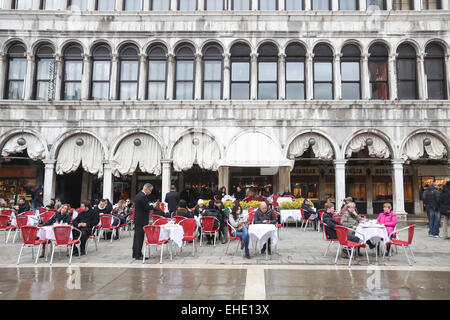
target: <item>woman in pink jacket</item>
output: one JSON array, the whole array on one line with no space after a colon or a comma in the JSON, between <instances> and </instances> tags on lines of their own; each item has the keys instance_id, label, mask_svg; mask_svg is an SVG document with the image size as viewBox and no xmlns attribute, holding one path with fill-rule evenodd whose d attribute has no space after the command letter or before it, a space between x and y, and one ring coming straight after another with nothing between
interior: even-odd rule
<instances>
[{"instance_id":1,"label":"woman in pink jacket","mask_svg":"<svg viewBox=\"0 0 450 320\"><path fill-rule=\"evenodd\" d=\"M392 205L389 203L385 203L383 206L383 212L379 214L378 218L377 219L377 223L385 225L388 234L390 234L394 231L397 224L397 218L395 214L392 210ZM386 249L386 254L389 254L390 246L389 244Z\"/></svg>"}]
</instances>

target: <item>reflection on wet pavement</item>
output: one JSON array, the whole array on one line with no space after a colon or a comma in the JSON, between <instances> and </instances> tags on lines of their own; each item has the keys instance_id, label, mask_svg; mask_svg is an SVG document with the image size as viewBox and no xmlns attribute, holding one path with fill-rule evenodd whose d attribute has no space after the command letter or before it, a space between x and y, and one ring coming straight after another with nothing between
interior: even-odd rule
<instances>
[{"instance_id":1,"label":"reflection on wet pavement","mask_svg":"<svg viewBox=\"0 0 450 320\"><path fill-rule=\"evenodd\" d=\"M367 270L309 270L266 270L266 299L323 300L353 300L357 299L366 300L374 300L378 299L387 300L445 300L450 299L450 272L436 271L394 271L380 270L376 268L367 268Z\"/></svg>"}]
</instances>

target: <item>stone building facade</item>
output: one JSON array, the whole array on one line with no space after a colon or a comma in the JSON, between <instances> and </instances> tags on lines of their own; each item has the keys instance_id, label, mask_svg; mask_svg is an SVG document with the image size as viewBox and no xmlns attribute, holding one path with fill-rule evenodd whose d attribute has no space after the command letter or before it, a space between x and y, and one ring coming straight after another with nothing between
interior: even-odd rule
<instances>
[{"instance_id":1,"label":"stone building facade","mask_svg":"<svg viewBox=\"0 0 450 320\"><path fill-rule=\"evenodd\" d=\"M132 196L144 181L152 181L165 194L173 183L183 189L200 175L229 190L235 185L255 181L261 176L279 193L287 186L302 196L318 199L329 193L339 204L347 194L356 198L361 212L377 213L383 201L392 201L397 214L422 213L421 194L422 187L434 180L444 183L449 176L450 46L449 2L408 1L407 10L400 10L403 1L384 1L376 9L371 1L330 1L321 5L312 0L300 1L299 10L288 10L295 1L249 1L250 10L234 10L242 1L170 1L166 10L152 10L165 1L117 1L108 10L98 10L103 1L75 1L81 10L69 1L32 1L28 4L17 1L3 1L0 13L0 146L1 151L0 178L4 190L29 183L44 185L44 202L55 196L69 196L76 189L72 202L94 197L93 193L113 199L113 186L127 185ZM18 174L16 168L36 168L33 172ZM220 6L219 10L208 10L208 5ZM374 74L378 65L385 69L379 74Z\"/></svg>"}]
</instances>

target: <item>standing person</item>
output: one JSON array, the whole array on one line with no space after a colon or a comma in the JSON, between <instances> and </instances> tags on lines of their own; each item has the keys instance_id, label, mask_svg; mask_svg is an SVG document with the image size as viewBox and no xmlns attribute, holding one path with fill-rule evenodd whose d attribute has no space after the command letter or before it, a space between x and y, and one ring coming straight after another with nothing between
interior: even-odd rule
<instances>
[{"instance_id":1,"label":"standing person","mask_svg":"<svg viewBox=\"0 0 450 320\"><path fill-rule=\"evenodd\" d=\"M440 197L440 212L443 217L443 234L444 240L450 240L450 238L448 235L448 226L450 219L450 181L447 181L443 188L443 190Z\"/></svg>"},{"instance_id":2,"label":"standing person","mask_svg":"<svg viewBox=\"0 0 450 320\"><path fill-rule=\"evenodd\" d=\"M33 190L32 197L32 210L35 211L39 208L43 207L43 191L42 186L38 186L37 188Z\"/></svg>"},{"instance_id":3,"label":"standing person","mask_svg":"<svg viewBox=\"0 0 450 320\"><path fill-rule=\"evenodd\" d=\"M174 185L171 185L170 192L169 192L166 194L164 202L166 202L168 205L168 209L170 214L172 214L177 208L178 204L180 200L180 195L177 191L176 193L176 189Z\"/></svg>"},{"instance_id":4,"label":"standing person","mask_svg":"<svg viewBox=\"0 0 450 320\"><path fill-rule=\"evenodd\" d=\"M82 202L80 207L82 211L73 222L72 225L77 228L81 231L80 244L80 255L85 255L85 248L88 238L92 231L93 227L97 225L100 219L98 213L91 209L91 205L89 201ZM72 230L73 238L77 238L79 235L79 231L75 230ZM78 249L75 245L73 249L73 254L76 255L78 254Z\"/></svg>"},{"instance_id":5,"label":"standing person","mask_svg":"<svg viewBox=\"0 0 450 320\"><path fill-rule=\"evenodd\" d=\"M434 237L439 238L439 230L441 217L439 209L440 199L440 191L436 188L438 188L438 182L433 182L431 186L424 191L423 196L423 200L427 211L429 215L429 228L428 237Z\"/></svg>"},{"instance_id":6,"label":"standing person","mask_svg":"<svg viewBox=\"0 0 450 320\"><path fill-rule=\"evenodd\" d=\"M261 202L260 207L256 210L253 222L255 224L276 224L277 220L275 215L272 209L268 208L266 203L265 202ZM267 244L268 242L268 254L271 255L271 239L269 238ZM266 250L266 245L265 243L263 247L261 250L261 254L264 254Z\"/></svg>"},{"instance_id":7,"label":"standing person","mask_svg":"<svg viewBox=\"0 0 450 320\"><path fill-rule=\"evenodd\" d=\"M147 182L143 187L142 191L137 194L134 199L135 211L134 223L135 225L134 236L133 240L132 257L137 260L142 260L143 258L142 249L145 236L144 226L149 225L149 213L152 208L149 203L149 196L153 189L153 185Z\"/></svg>"}]
</instances>

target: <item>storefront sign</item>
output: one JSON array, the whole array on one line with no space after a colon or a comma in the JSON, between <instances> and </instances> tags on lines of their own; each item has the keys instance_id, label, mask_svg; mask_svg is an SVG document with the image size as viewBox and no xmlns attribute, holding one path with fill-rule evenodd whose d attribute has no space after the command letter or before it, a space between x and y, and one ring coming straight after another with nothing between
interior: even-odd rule
<instances>
[{"instance_id":1,"label":"storefront sign","mask_svg":"<svg viewBox=\"0 0 450 320\"><path fill-rule=\"evenodd\" d=\"M37 168L18 168L10 167L8 168L0 168L0 178L32 178L37 176Z\"/></svg>"},{"instance_id":2,"label":"storefront sign","mask_svg":"<svg viewBox=\"0 0 450 320\"><path fill-rule=\"evenodd\" d=\"M349 176L362 176L366 175L367 170L366 167L362 167L348 166L350 167L346 167L346 175Z\"/></svg>"},{"instance_id":3,"label":"storefront sign","mask_svg":"<svg viewBox=\"0 0 450 320\"><path fill-rule=\"evenodd\" d=\"M418 171L418 175L421 176L447 176L449 171L448 172L448 167L444 165L438 165L434 166L419 166Z\"/></svg>"},{"instance_id":4,"label":"storefront sign","mask_svg":"<svg viewBox=\"0 0 450 320\"><path fill-rule=\"evenodd\" d=\"M319 169L320 168L314 167L296 167L292 170L291 175L318 175L320 174Z\"/></svg>"},{"instance_id":5,"label":"storefront sign","mask_svg":"<svg viewBox=\"0 0 450 320\"><path fill-rule=\"evenodd\" d=\"M392 168L386 167L373 167L372 174L374 176L391 176L392 174Z\"/></svg>"}]
</instances>

